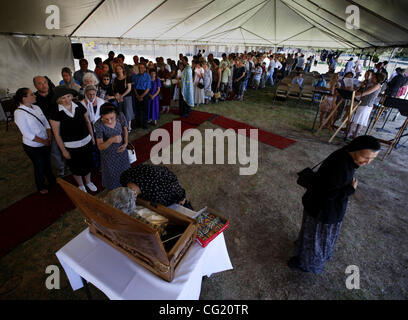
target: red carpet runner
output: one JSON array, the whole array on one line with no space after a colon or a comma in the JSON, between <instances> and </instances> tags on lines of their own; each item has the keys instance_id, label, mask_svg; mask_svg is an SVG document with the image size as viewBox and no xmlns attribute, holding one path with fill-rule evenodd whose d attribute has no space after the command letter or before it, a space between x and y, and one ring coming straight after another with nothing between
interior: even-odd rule
<instances>
[{"instance_id":1,"label":"red carpet runner","mask_svg":"<svg viewBox=\"0 0 408 320\"><path fill-rule=\"evenodd\" d=\"M249 137L250 132L249 129L258 129L258 141L275 147L280 149L284 149L288 147L292 144L296 142L295 140L289 139L254 127L247 124L230 119L226 118L222 116L217 116L212 122L212 123L224 128L227 129L231 128L238 132L238 129L247 129L245 134Z\"/></svg>"},{"instance_id":2,"label":"red carpet runner","mask_svg":"<svg viewBox=\"0 0 408 320\"><path fill-rule=\"evenodd\" d=\"M59 186L49 191L48 195L43 195L35 193L28 196L0 212L0 258L15 247L49 226L56 221L58 217L76 208ZM150 159L150 151L158 142L154 141L150 141L150 133L132 142L137 151L137 160L136 164L142 163ZM191 111L189 118L179 118L174 121L181 120L181 134L188 130L196 127L215 116L214 114L197 111ZM259 129L259 141L284 149L296 141L284 138ZM220 116L219 116L211 122L224 128L243 129L253 129L254 127ZM92 172L92 180L98 188L98 190L102 190L101 180L101 176L99 172ZM173 122L169 122L161 127L169 132L170 138L170 144L174 143L173 138ZM64 178L68 181L75 184L72 176ZM172 110L172 112L178 114L177 110ZM178 139L182 137L175 137Z\"/></svg>"},{"instance_id":3,"label":"red carpet runner","mask_svg":"<svg viewBox=\"0 0 408 320\"><path fill-rule=\"evenodd\" d=\"M63 214L74 209L74 205L61 188L58 186L50 190L49 194L44 196L37 192L26 197L0 212L0 258L21 243L27 240L53 223ZM136 149L137 153L137 160L134 165L145 162L150 159L150 152L152 147L159 142L154 141L150 141L150 133L132 142ZM183 121L181 123L181 135L187 130L199 126L198 122L199 117L195 116L196 126ZM101 183L101 176L98 171L94 171L91 176L93 181L99 190L103 190ZM169 131L170 137L170 144L173 143L173 123L171 122L160 127ZM69 176L64 179L75 185L73 177Z\"/></svg>"}]
</instances>

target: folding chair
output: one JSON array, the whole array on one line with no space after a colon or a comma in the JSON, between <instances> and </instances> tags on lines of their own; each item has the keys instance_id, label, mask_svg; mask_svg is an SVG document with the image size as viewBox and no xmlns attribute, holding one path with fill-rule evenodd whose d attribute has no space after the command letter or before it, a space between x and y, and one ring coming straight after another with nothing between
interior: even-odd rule
<instances>
[{"instance_id":1,"label":"folding chair","mask_svg":"<svg viewBox=\"0 0 408 320\"><path fill-rule=\"evenodd\" d=\"M288 94L289 86L287 84L281 83L280 83L275 93L275 96L273 102L275 102L277 96L278 97L286 99Z\"/></svg>"},{"instance_id":2,"label":"folding chair","mask_svg":"<svg viewBox=\"0 0 408 320\"><path fill-rule=\"evenodd\" d=\"M297 103L300 99L301 94L302 90L297 84L293 85L294 84L290 85L287 93L287 97L290 98L296 99L297 101Z\"/></svg>"},{"instance_id":3,"label":"folding chair","mask_svg":"<svg viewBox=\"0 0 408 320\"><path fill-rule=\"evenodd\" d=\"M16 102L13 99L7 98L0 102L4 112L6 119L6 131L8 131L9 123L9 122L13 121L14 117L14 112L18 106Z\"/></svg>"},{"instance_id":4,"label":"folding chair","mask_svg":"<svg viewBox=\"0 0 408 320\"><path fill-rule=\"evenodd\" d=\"M300 98L301 100L313 102L314 91L314 87L311 85L304 85L303 89L302 90Z\"/></svg>"}]
</instances>

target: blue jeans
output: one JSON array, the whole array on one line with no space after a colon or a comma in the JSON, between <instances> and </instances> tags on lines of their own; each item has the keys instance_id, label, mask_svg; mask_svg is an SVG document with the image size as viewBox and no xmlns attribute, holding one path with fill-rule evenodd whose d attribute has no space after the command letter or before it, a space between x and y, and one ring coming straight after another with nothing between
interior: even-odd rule
<instances>
[{"instance_id":1,"label":"blue jeans","mask_svg":"<svg viewBox=\"0 0 408 320\"><path fill-rule=\"evenodd\" d=\"M270 80L271 84L272 87L274 84L273 76L274 72L272 69L269 74L267 76L265 81L265 85L269 84L268 83L268 80Z\"/></svg>"},{"instance_id":2,"label":"blue jeans","mask_svg":"<svg viewBox=\"0 0 408 320\"><path fill-rule=\"evenodd\" d=\"M249 78L246 78L244 85L244 90L243 91L245 92L247 88Z\"/></svg>"}]
</instances>

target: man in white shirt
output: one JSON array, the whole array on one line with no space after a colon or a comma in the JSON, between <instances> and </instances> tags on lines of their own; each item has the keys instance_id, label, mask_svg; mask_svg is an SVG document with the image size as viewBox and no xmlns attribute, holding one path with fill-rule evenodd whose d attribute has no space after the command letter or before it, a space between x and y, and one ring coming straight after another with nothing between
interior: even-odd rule
<instances>
[{"instance_id":1,"label":"man in white shirt","mask_svg":"<svg viewBox=\"0 0 408 320\"><path fill-rule=\"evenodd\" d=\"M263 56L264 57L263 62L266 63L265 67L268 71L269 65L271 61L267 56L265 53Z\"/></svg>"},{"instance_id":2,"label":"man in white shirt","mask_svg":"<svg viewBox=\"0 0 408 320\"><path fill-rule=\"evenodd\" d=\"M274 69L274 73L273 78L275 82L277 78L277 75L278 71L282 69L282 65L280 61L279 62L278 57L276 54L274 60L275 64Z\"/></svg>"},{"instance_id":3,"label":"man in white shirt","mask_svg":"<svg viewBox=\"0 0 408 320\"><path fill-rule=\"evenodd\" d=\"M345 74L352 71L352 70L354 66L353 58L350 58L346 64L345 69Z\"/></svg>"},{"instance_id":4,"label":"man in white shirt","mask_svg":"<svg viewBox=\"0 0 408 320\"><path fill-rule=\"evenodd\" d=\"M268 67L266 68L267 70L267 77L265 81L265 85L267 85L269 80L271 82L271 86L275 85L274 84L274 80L273 77L275 69L276 63L274 58L273 60L273 56L271 56L270 63Z\"/></svg>"}]
</instances>

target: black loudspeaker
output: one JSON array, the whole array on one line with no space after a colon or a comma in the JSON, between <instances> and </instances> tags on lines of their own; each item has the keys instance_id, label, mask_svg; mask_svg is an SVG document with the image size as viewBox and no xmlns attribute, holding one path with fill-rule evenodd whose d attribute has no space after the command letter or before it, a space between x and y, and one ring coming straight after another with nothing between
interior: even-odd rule
<instances>
[{"instance_id":1,"label":"black loudspeaker","mask_svg":"<svg viewBox=\"0 0 408 320\"><path fill-rule=\"evenodd\" d=\"M73 55L74 59L80 59L84 58L83 48L82 43L71 43L72 47Z\"/></svg>"}]
</instances>

